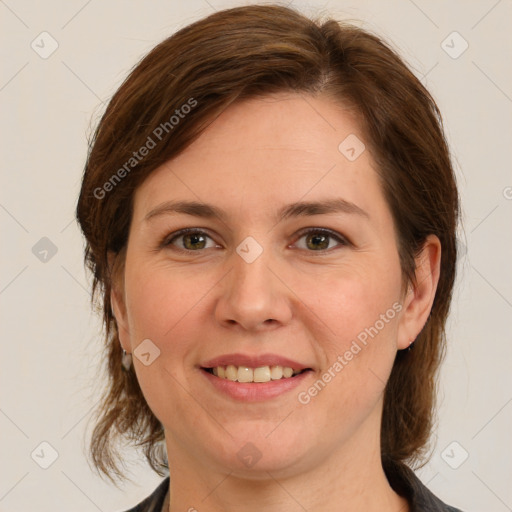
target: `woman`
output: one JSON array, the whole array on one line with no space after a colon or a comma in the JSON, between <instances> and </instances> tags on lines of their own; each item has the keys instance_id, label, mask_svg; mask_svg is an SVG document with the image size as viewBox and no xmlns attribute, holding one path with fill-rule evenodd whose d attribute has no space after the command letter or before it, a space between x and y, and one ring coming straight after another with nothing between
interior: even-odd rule
<instances>
[{"instance_id":1,"label":"woman","mask_svg":"<svg viewBox=\"0 0 512 512\"><path fill-rule=\"evenodd\" d=\"M407 465L422 462L433 422L435 377L444 349L444 330L455 276L458 193L436 103L402 61L381 39L349 24L313 22L291 9L278 6L249 6L218 12L179 31L152 50L136 67L111 100L94 136L85 169L76 215L87 240L86 259L103 302L109 379L90 448L95 466L111 478L123 476L116 443L125 438L143 447L150 465L163 476L168 459L169 476L135 511L305 510L454 511L427 490Z\"/></svg>"}]
</instances>

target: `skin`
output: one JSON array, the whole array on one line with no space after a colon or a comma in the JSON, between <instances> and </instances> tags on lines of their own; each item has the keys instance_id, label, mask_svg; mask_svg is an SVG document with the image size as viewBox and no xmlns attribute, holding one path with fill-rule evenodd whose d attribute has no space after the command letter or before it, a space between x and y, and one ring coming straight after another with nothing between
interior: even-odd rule
<instances>
[{"instance_id":1,"label":"skin","mask_svg":"<svg viewBox=\"0 0 512 512\"><path fill-rule=\"evenodd\" d=\"M154 171L136 191L123 278L113 290L112 301L123 348L131 354L144 339L151 339L161 353L148 367L133 357L136 373L148 404L164 426L171 478L169 510L230 511L296 511L408 511L408 504L390 488L380 462L380 426L384 390L397 350L406 349L428 319L439 276L440 244L436 236L429 236L417 261L417 287L403 287L393 221L368 149L351 162L337 148L349 134L365 139L351 114L328 98L283 93L234 104L224 111L193 144L177 157ZM274 353L299 361L313 368L298 389L259 403L242 403L219 393L203 376L197 365L213 357L236 352L249 354ZM350 347L353 341L398 302L402 309L306 404L298 402L297 394L310 388ZM275 221L275 210L293 201L320 201L336 197L354 203L369 216L342 212ZM210 203L226 211L225 220L167 213L144 220L148 213L168 200L189 200ZM250 235L264 250L254 262L248 264L235 250ZM330 237L325 246L300 229L327 227L350 241L345 245ZM179 238L162 247L160 241L182 228L198 228L209 237L192 241ZM236 454L249 442L262 457L250 468Z\"/></svg>"}]
</instances>

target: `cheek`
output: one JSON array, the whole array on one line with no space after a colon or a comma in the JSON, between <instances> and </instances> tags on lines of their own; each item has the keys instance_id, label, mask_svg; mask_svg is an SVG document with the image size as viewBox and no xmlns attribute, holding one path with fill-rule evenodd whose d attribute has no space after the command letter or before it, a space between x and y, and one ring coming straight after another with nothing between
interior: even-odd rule
<instances>
[{"instance_id":1,"label":"cheek","mask_svg":"<svg viewBox=\"0 0 512 512\"><path fill-rule=\"evenodd\" d=\"M145 365L134 357L134 365L138 381L149 407L162 423L166 424L174 418L188 418L187 424L200 420L202 410L190 407L190 396L187 392L190 365L197 348L191 342L192 326L199 324L196 319L201 307L201 298L205 293L204 289L193 286L194 278L176 271L142 264L133 264L131 271L127 271L125 284L132 350L136 348L143 340L150 339L159 349L159 355L149 366ZM196 275L195 284L198 280Z\"/></svg>"},{"instance_id":2,"label":"cheek","mask_svg":"<svg viewBox=\"0 0 512 512\"><path fill-rule=\"evenodd\" d=\"M400 298L400 269L397 261L396 266L392 262L383 268L376 263L372 265L355 265L332 272L326 272L322 275L316 275L313 279L307 278L297 282L301 297L307 298L308 303L322 322L318 325L323 325L325 330L325 339L330 339L336 349L342 349L348 341L355 339L361 334L360 338L364 338L364 333L373 327L388 334L391 329L395 327L397 315L396 304Z\"/></svg>"},{"instance_id":3,"label":"cheek","mask_svg":"<svg viewBox=\"0 0 512 512\"><path fill-rule=\"evenodd\" d=\"M385 268L378 265L347 269L336 278L332 274L316 281L315 294L309 293L311 309L319 319L314 336L319 343L324 363L320 377L327 386L331 389L331 393L316 393L327 400L332 400L333 392L336 396L334 408L338 410L351 404L350 408L364 406L364 396L371 402L381 393L389 376L396 353L397 326L401 309L400 298L400 265L391 258ZM323 390L323 384L319 383L318 388ZM304 282L304 293L307 286Z\"/></svg>"},{"instance_id":4,"label":"cheek","mask_svg":"<svg viewBox=\"0 0 512 512\"><path fill-rule=\"evenodd\" d=\"M186 280L176 271L154 268L148 268L140 264L134 268L131 273L127 273L126 283L127 308L129 320L132 344L136 344L145 338L153 339L158 343L168 336L185 317L190 314L200 297L196 287L192 285L192 281Z\"/></svg>"}]
</instances>

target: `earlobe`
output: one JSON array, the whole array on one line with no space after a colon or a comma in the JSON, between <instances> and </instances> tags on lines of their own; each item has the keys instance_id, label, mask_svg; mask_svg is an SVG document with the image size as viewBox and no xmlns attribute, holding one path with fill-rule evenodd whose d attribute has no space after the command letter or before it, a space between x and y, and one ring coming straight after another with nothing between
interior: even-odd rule
<instances>
[{"instance_id":1,"label":"earlobe","mask_svg":"<svg viewBox=\"0 0 512 512\"><path fill-rule=\"evenodd\" d=\"M416 266L415 274L416 278L416 282L410 284L405 298L403 302L403 312L399 324L397 344L397 350L407 349L420 333L427 321L434 301L440 274L441 250L441 245L437 236L433 235L429 235L426 239L421 252L415 260Z\"/></svg>"}]
</instances>

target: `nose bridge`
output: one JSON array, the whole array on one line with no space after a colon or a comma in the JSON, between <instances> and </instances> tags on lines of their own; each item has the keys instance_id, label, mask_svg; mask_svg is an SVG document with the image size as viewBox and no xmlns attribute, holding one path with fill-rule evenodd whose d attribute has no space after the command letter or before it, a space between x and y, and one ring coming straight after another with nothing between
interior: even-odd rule
<instances>
[{"instance_id":1,"label":"nose bridge","mask_svg":"<svg viewBox=\"0 0 512 512\"><path fill-rule=\"evenodd\" d=\"M237 323L247 329L256 329L272 323L284 323L288 321L291 315L286 289L274 274L275 270L279 265L271 250L264 247L252 237L247 237L237 246L236 250L232 255L232 268L227 277L217 308L217 315L220 322L232 324Z\"/></svg>"},{"instance_id":2,"label":"nose bridge","mask_svg":"<svg viewBox=\"0 0 512 512\"><path fill-rule=\"evenodd\" d=\"M239 245L233 258L233 262L234 268L232 274L232 291L242 297L247 294L255 296L261 292L268 295L273 284L269 282L271 273L269 268L272 264L271 250L259 250L250 242L244 242Z\"/></svg>"}]
</instances>

